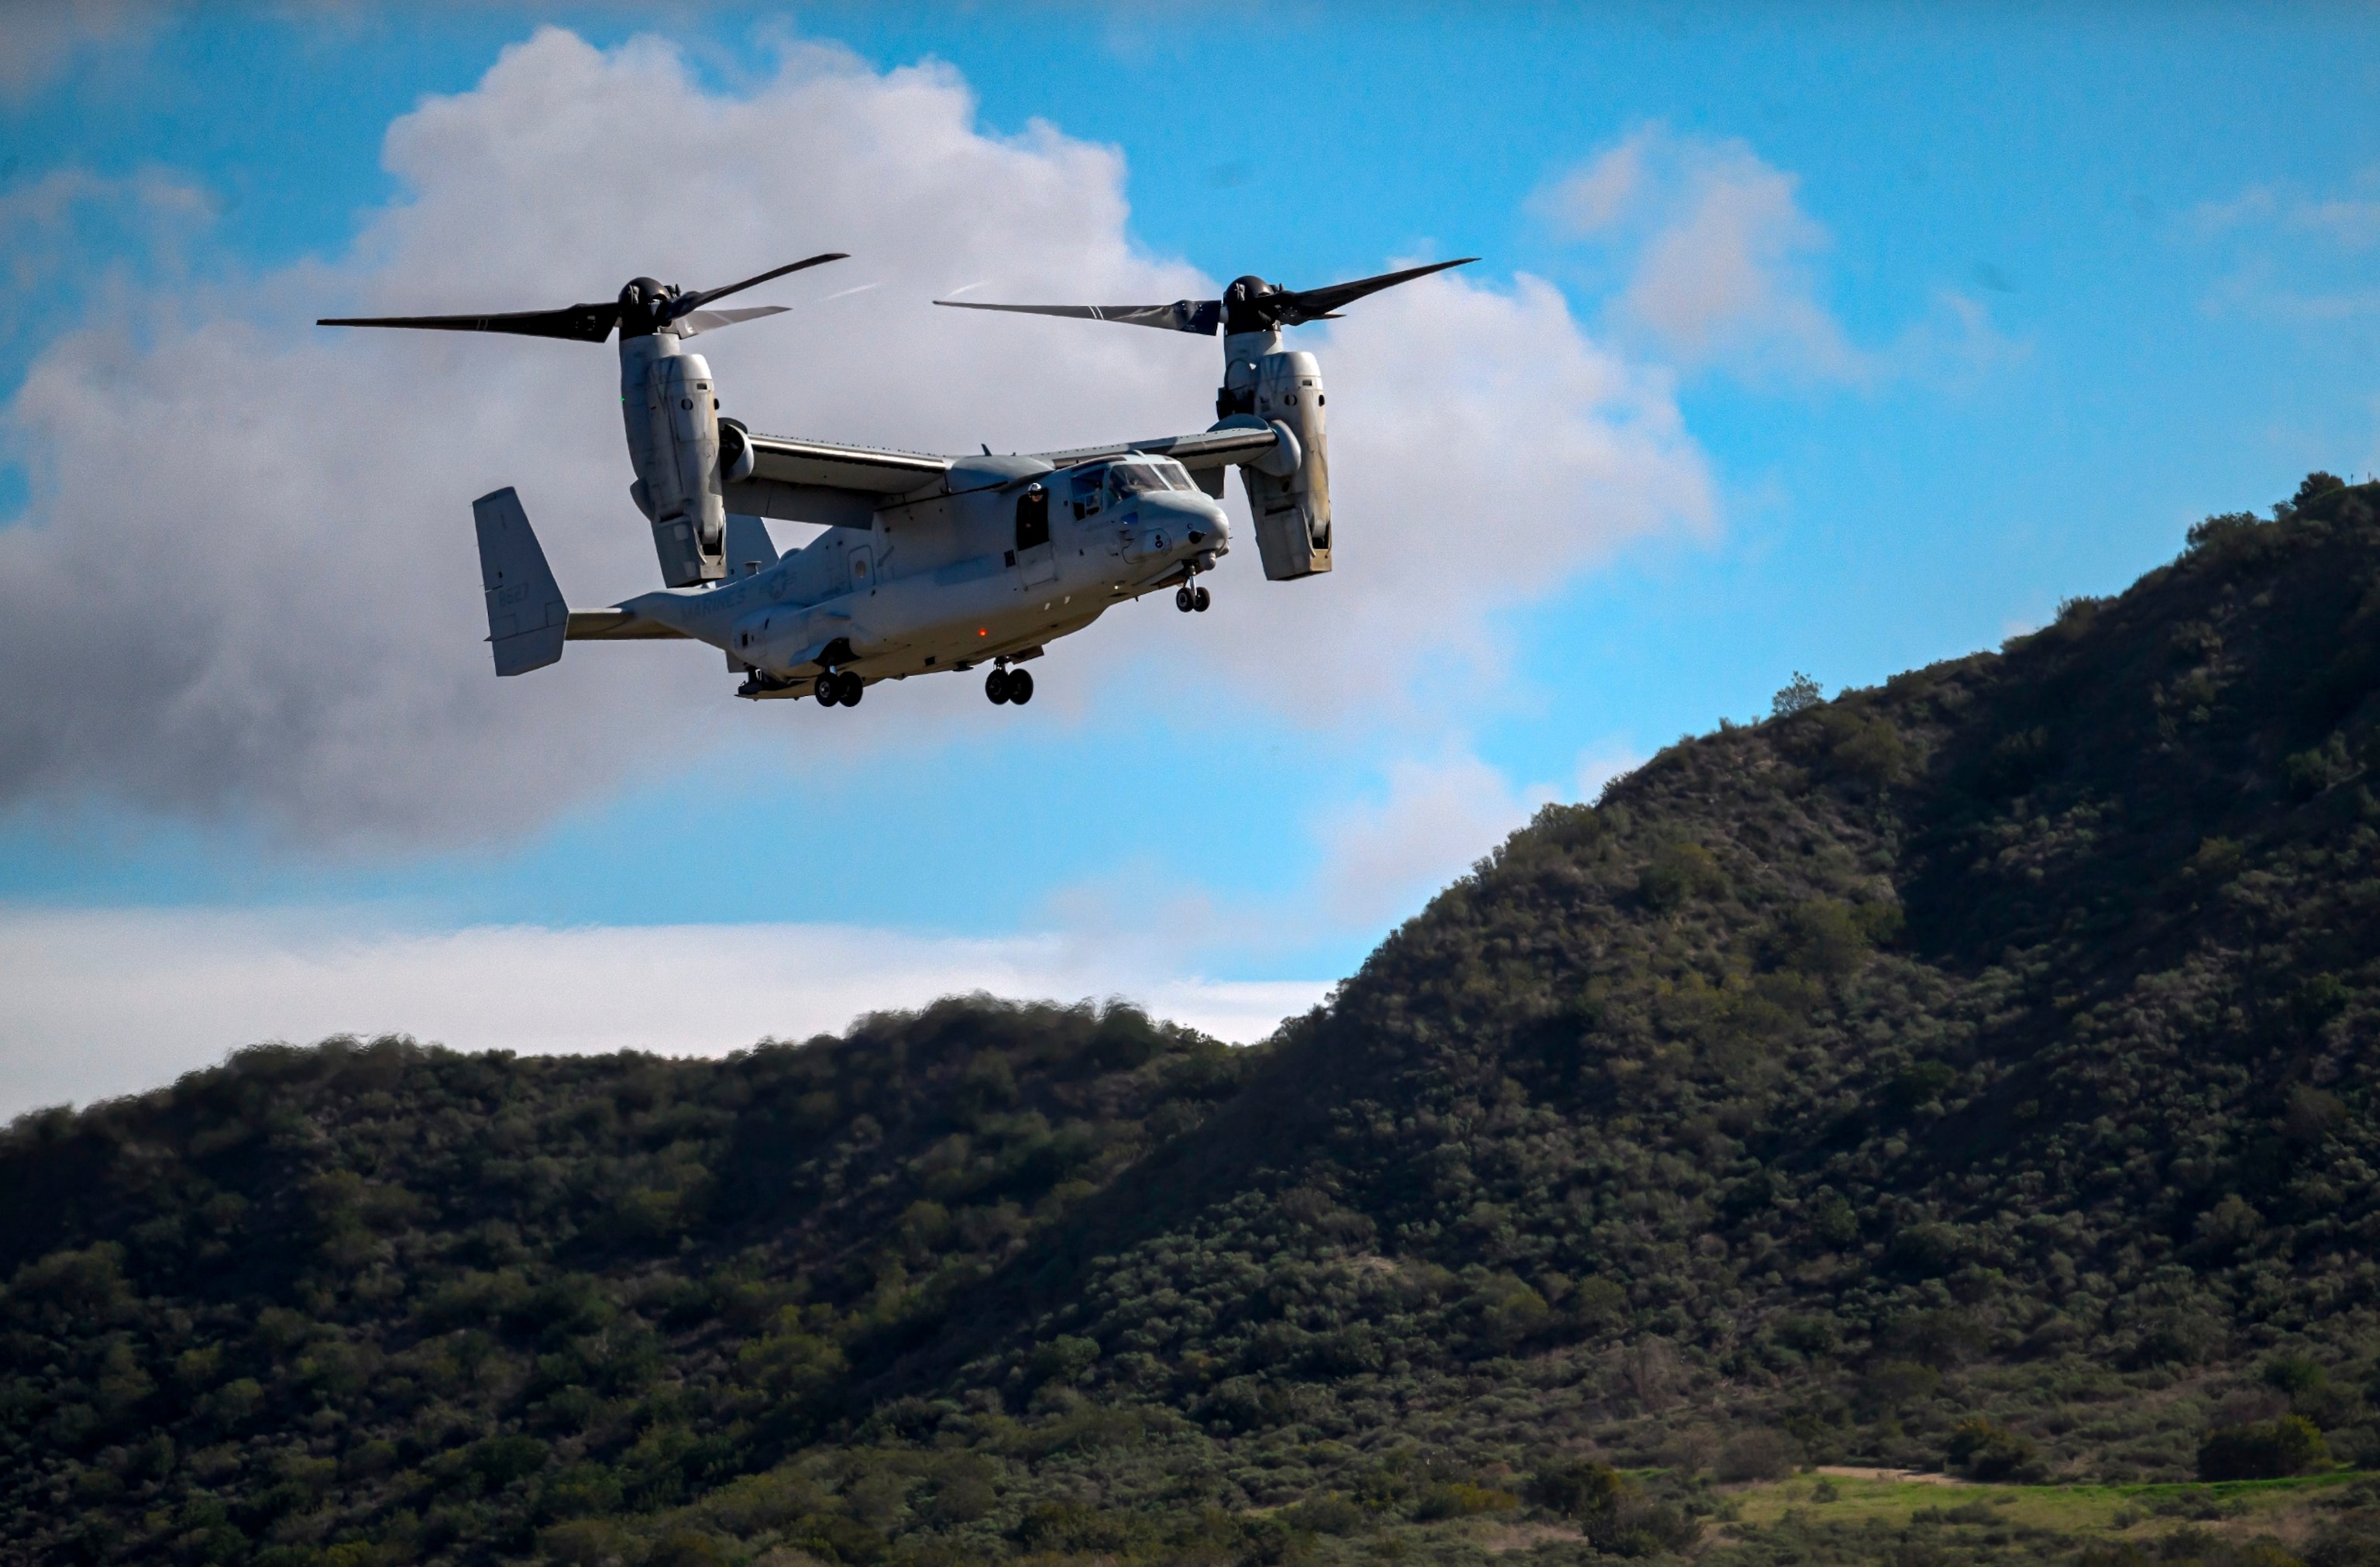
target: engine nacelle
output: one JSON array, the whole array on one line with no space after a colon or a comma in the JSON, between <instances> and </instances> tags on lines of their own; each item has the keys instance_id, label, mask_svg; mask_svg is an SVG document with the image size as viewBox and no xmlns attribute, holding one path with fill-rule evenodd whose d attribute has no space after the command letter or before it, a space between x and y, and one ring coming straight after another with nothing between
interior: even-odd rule
<instances>
[{"instance_id":1,"label":"engine nacelle","mask_svg":"<svg viewBox=\"0 0 2380 1567\"><path fill-rule=\"evenodd\" d=\"M756 452L750 442L747 429L740 420L722 417L719 421L720 449L719 465L722 483L736 483L750 479L755 467Z\"/></svg>"},{"instance_id":2,"label":"engine nacelle","mask_svg":"<svg viewBox=\"0 0 2380 1567\"><path fill-rule=\"evenodd\" d=\"M669 587L685 587L725 577L725 520L720 431L713 381L701 355L671 352L678 339L658 333L643 341L654 346L639 377L631 364L624 364L624 413L638 479L631 494L650 523L662 576Z\"/></svg>"},{"instance_id":3,"label":"engine nacelle","mask_svg":"<svg viewBox=\"0 0 2380 1567\"><path fill-rule=\"evenodd\" d=\"M1252 384L1236 389L1248 415L1285 428L1293 440L1280 447L1281 462L1264 462L1242 468L1266 577L1284 581L1331 570L1330 501L1324 388L1316 356L1303 351L1269 352L1255 362Z\"/></svg>"}]
</instances>

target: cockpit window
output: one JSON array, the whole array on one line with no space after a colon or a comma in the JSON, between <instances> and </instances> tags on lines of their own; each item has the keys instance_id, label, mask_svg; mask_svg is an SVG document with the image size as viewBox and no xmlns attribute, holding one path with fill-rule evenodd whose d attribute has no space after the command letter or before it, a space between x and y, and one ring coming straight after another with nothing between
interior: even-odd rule
<instances>
[{"instance_id":1,"label":"cockpit window","mask_svg":"<svg viewBox=\"0 0 2380 1567\"><path fill-rule=\"evenodd\" d=\"M1171 485L1157 465L1147 463L1117 463L1109 468L1109 489L1113 499L1119 503L1132 494L1149 492L1160 492L1176 486Z\"/></svg>"},{"instance_id":2,"label":"cockpit window","mask_svg":"<svg viewBox=\"0 0 2380 1567\"><path fill-rule=\"evenodd\" d=\"M1071 477L1072 504L1075 516L1079 518L1099 514L1101 506L1106 469L1095 468L1075 473Z\"/></svg>"},{"instance_id":3,"label":"cockpit window","mask_svg":"<svg viewBox=\"0 0 2380 1567\"><path fill-rule=\"evenodd\" d=\"M1186 469L1177 462L1165 458L1152 465L1172 489L1185 492L1194 488Z\"/></svg>"}]
</instances>

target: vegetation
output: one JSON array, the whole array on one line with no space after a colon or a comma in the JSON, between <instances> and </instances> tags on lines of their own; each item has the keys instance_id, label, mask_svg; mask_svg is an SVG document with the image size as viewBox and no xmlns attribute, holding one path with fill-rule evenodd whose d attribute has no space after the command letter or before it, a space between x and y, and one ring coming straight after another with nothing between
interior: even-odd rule
<instances>
[{"instance_id":1,"label":"vegetation","mask_svg":"<svg viewBox=\"0 0 2380 1567\"><path fill-rule=\"evenodd\" d=\"M1131 1010L961 1001L715 1062L466 1056L398 1039L255 1049L144 1098L21 1118L0 1145L0 1559L244 1563L1120 1561L1581 1561L1698 1552L1708 1561L2380 1562L2380 490L2313 480L2271 518L2209 517L2180 557L2117 599L2070 601L2042 632L1829 701L1800 681L1768 721L1679 744L1585 808L1550 807L1381 946L1325 1007L1237 1051ZM1809 1475L1808 1465L1927 1470L1967 1488Z\"/></svg>"}]
</instances>

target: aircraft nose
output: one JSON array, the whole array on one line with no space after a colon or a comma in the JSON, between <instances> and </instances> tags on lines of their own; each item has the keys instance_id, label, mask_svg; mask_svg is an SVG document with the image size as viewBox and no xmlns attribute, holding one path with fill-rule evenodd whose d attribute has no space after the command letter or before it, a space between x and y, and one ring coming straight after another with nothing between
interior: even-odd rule
<instances>
[{"instance_id":1,"label":"aircraft nose","mask_svg":"<svg viewBox=\"0 0 2380 1567\"><path fill-rule=\"evenodd\" d=\"M1181 530L1179 535L1196 551L1219 551L1229 542L1229 526L1221 506L1202 493L1168 492L1160 495L1144 495L1142 507Z\"/></svg>"}]
</instances>

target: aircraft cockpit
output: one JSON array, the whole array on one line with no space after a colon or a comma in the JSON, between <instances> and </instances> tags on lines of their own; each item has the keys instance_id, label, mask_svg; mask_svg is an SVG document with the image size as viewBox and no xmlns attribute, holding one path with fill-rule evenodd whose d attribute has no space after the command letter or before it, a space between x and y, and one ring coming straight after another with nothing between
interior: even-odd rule
<instances>
[{"instance_id":1,"label":"aircraft cockpit","mask_svg":"<svg viewBox=\"0 0 2380 1567\"><path fill-rule=\"evenodd\" d=\"M1169 458L1135 457L1079 470L1071 476L1072 512L1077 519L1099 515L1104 507L1122 505L1135 494L1170 491L1188 492L1195 488L1185 468Z\"/></svg>"}]
</instances>

